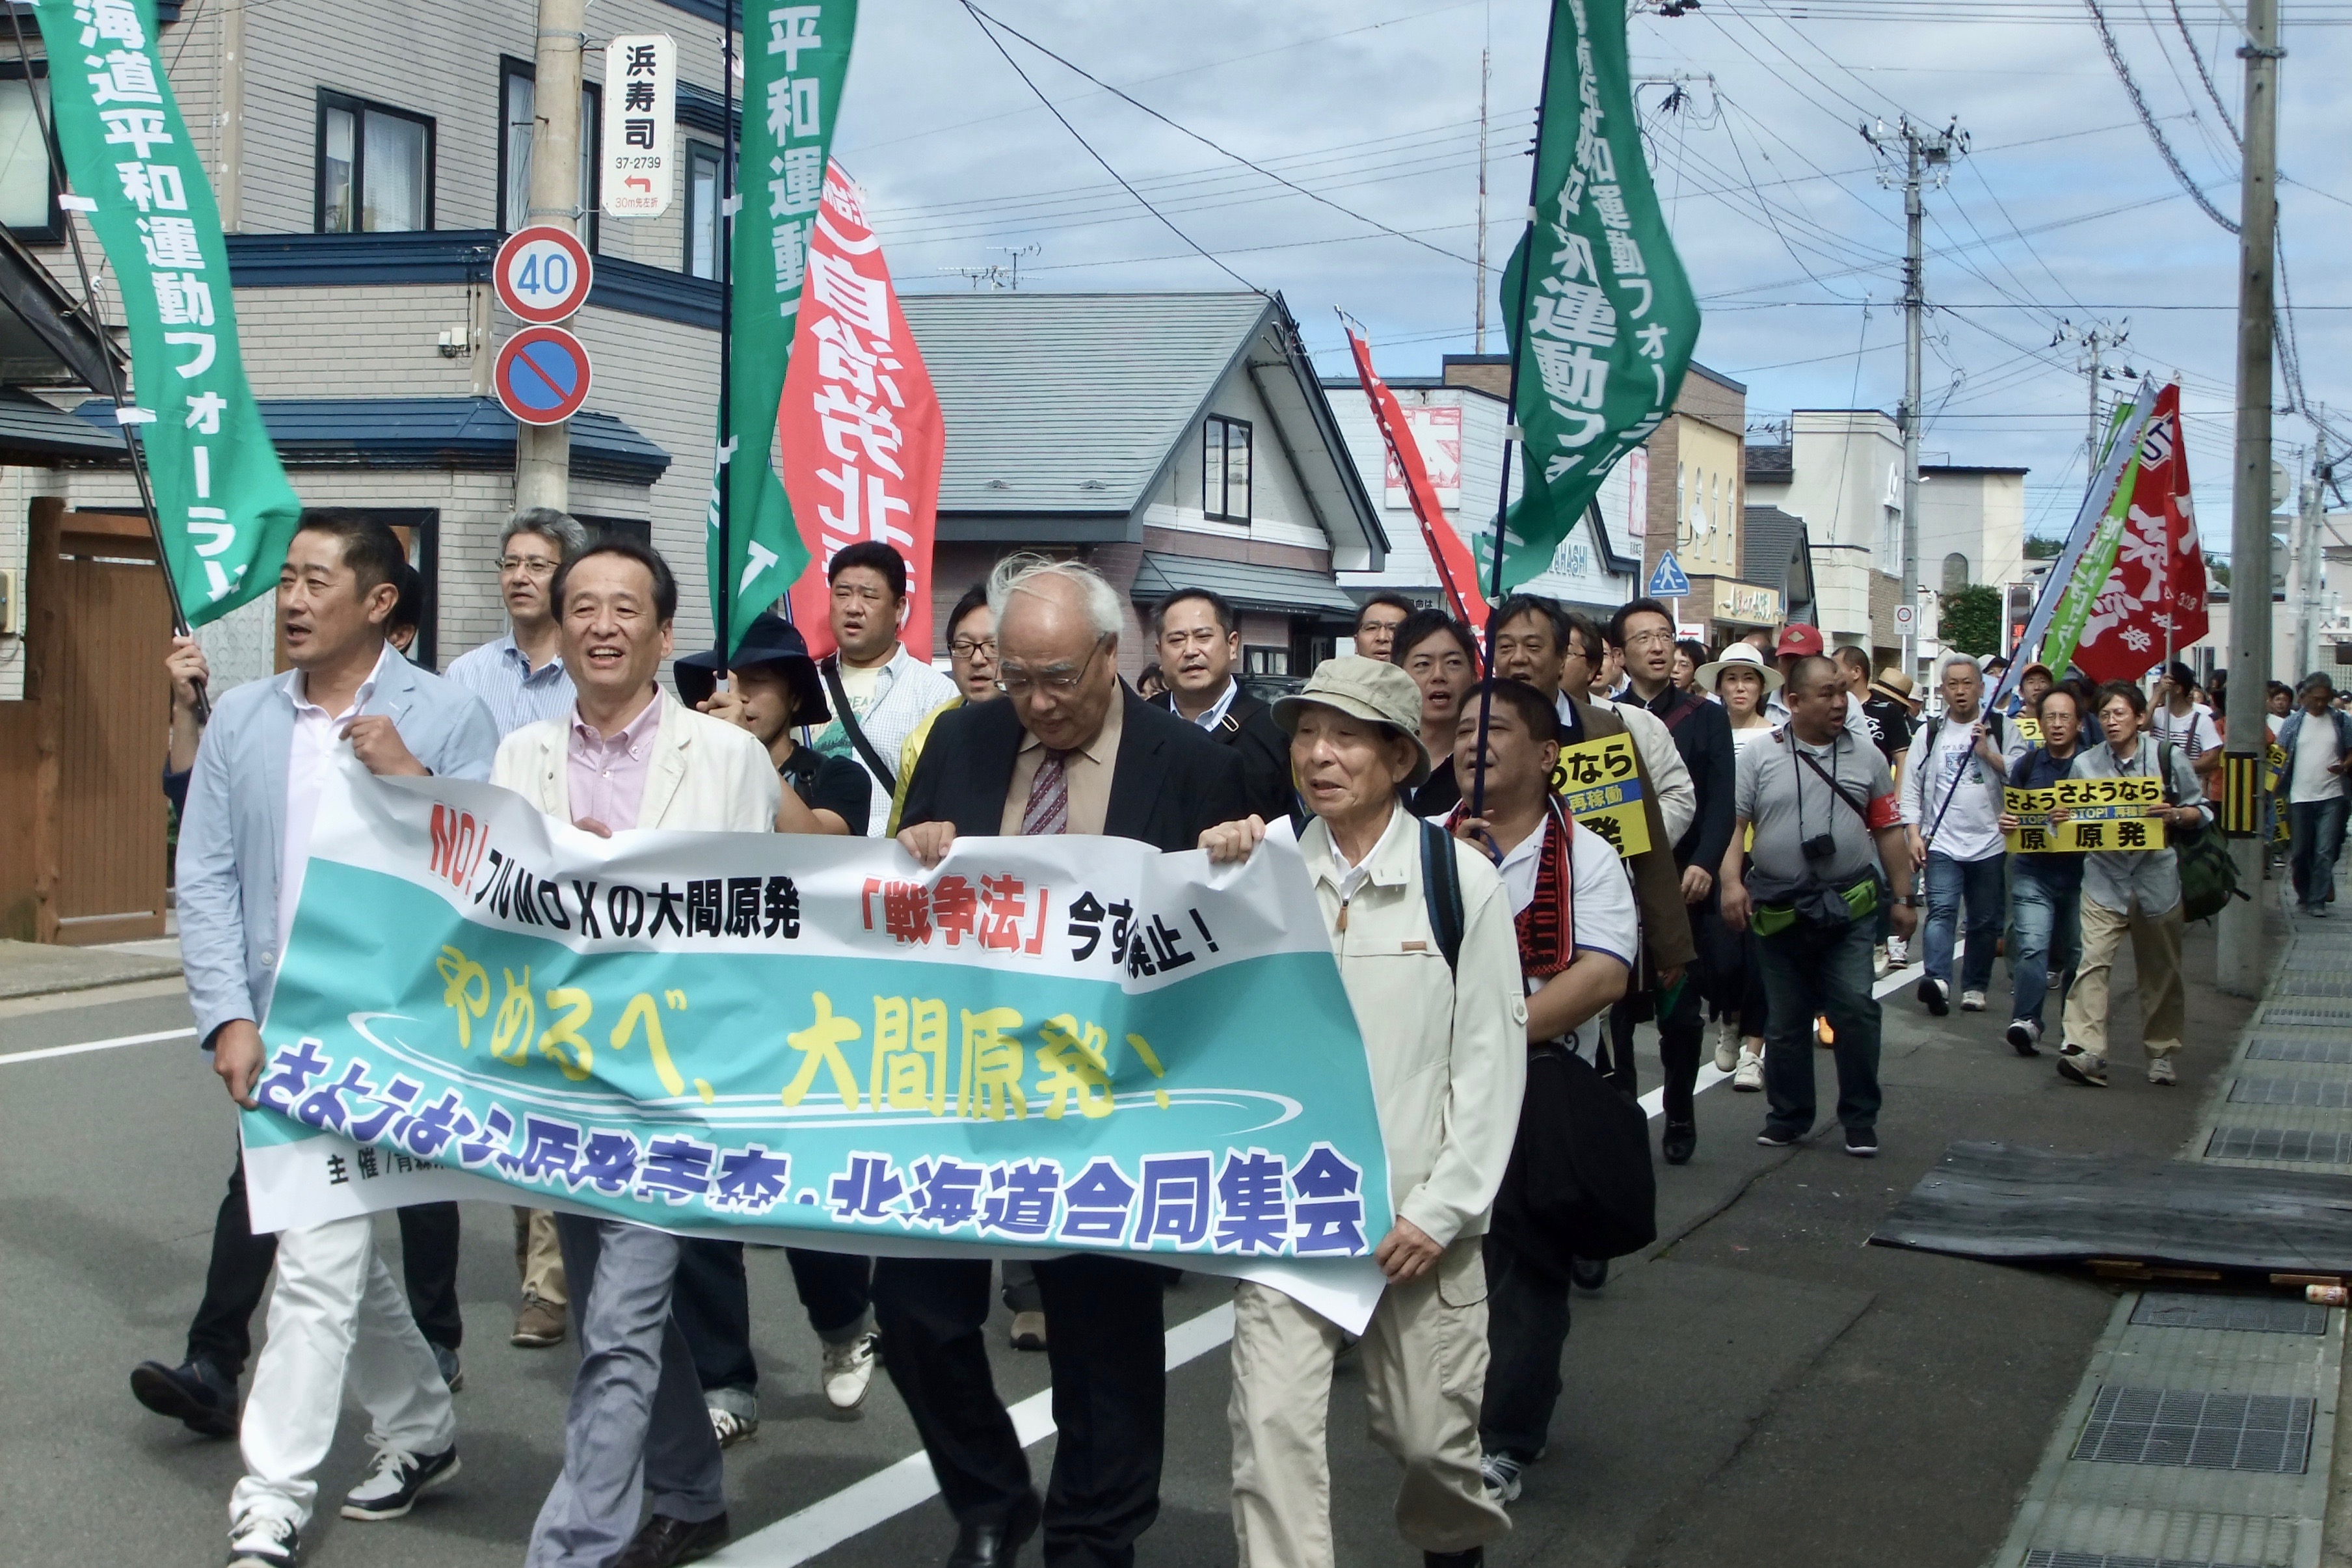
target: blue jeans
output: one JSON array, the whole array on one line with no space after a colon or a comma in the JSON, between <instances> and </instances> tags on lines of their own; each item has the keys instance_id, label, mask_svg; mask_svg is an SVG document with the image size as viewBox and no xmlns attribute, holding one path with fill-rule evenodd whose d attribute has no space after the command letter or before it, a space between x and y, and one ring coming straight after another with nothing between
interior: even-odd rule
<instances>
[{"instance_id":1,"label":"blue jeans","mask_svg":"<svg viewBox=\"0 0 2352 1568\"><path fill-rule=\"evenodd\" d=\"M2346 836L2347 799L2340 795L2329 800L2289 804L2293 883L2299 905L2334 903L2335 866Z\"/></svg>"},{"instance_id":2,"label":"blue jeans","mask_svg":"<svg viewBox=\"0 0 2352 1568\"><path fill-rule=\"evenodd\" d=\"M1882 1097L1877 1077L1881 1039L1881 1007L1873 995L1874 922L1862 919L1827 935L1801 922L1776 935L1758 938L1756 946L1768 999L1764 1073L1769 1130L1801 1136L1816 1120L1813 1028L1815 1015L1824 1015L1834 1031L1833 1051L1839 1090L1837 1118L1847 1128L1874 1128Z\"/></svg>"},{"instance_id":3,"label":"blue jeans","mask_svg":"<svg viewBox=\"0 0 2352 1568\"><path fill-rule=\"evenodd\" d=\"M2011 885L2012 935L2009 956L2012 991L2011 1019L2042 1021L2049 973L2055 971L2064 977L2060 998L2080 962L2080 879L2043 872L2034 857L2020 856Z\"/></svg>"},{"instance_id":4,"label":"blue jeans","mask_svg":"<svg viewBox=\"0 0 2352 1568\"><path fill-rule=\"evenodd\" d=\"M2004 856L1997 853L1979 861L1962 862L1931 850L1927 863L1927 912L1923 960L1927 975L1950 987L1955 937L1964 900L1967 906L1966 949L1960 990L1983 991L1990 986L1995 951L2005 917Z\"/></svg>"}]
</instances>

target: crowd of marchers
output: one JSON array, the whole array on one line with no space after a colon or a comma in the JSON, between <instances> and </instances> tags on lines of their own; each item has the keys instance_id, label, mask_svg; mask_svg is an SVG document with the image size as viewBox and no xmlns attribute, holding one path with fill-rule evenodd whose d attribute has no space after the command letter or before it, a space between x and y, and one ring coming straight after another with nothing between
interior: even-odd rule
<instances>
[{"instance_id":1,"label":"crowd of marchers","mask_svg":"<svg viewBox=\"0 0 2352 1568\"><path fill-rule=\"evenodd\" d=\"M1612 1249L1561 1218L1560 1186L1651 1193L1650 1138L1563 1137L1634 1104L1637 1025L1654 1026L1665 1165L1693 1158L1703 1069L1763 1098L1759 1144L1788 1148L1814 1134L1817 1047L1832 1052L1837 1147L1877 1154L1882 986L1910 987L1928 1014L1985 1011L2005 951L2009 1045L2086 1087L2108 1084L2110 969L2126 935L2133 942L2147 1080L2172 1084L2181 1033L2182 855L2207 831L2227 720L2179 664L2144 692L1948 656L1927 690L1797 623L1708 651L1651 599L1598 621L1541 597L1506 598L1482 628L1385 592L1362 605L1351 649L1266 701L1244 688L1235 608L1208 589L1178 589L1152 607L1140 680L1120 675L1129 608L1083 563L1011 556L947 613L945 672L907 649L908 564L885 543L855 543L829 559L831 653L815 659L796 627L763 613L730 656L674 649L678 585L658 552L537 509L505 528L496 566L509 629L436 674L408 661L423 587L389 528L359 513L308 513L280 573L276 611L289 671L205 699L203 652L177 643L166 789L179 809L178 901L189 994L203 1044L234 1102L252 1105L265 1008L292 925L326 768L346 751L373 772L490 779L591 834L652 829L888 836L929 867L961 836L1106 834L1232 862L1294 839L1367 1051L1396 1217L1374 1251L1386 1285L1358 1335L1265 1282L1233 1286L1231 1516L1243 1563L1333 1563L1326 1429L1335 1364L1357 1357L1374 1437L1402 1466L1395 1526L1431 1565L1479 1564L1549 1442L1575 1286L1600 1287ZM1163 1268L1142 1257L882 1258L786 1249L830 1406L855 1413L881 1369L913 1418L954 1528L948 1568L1009 1565L1035 1534L1053 1564L1130 1564L1159 1509L1166 1398ZM365 1409L375 1460L339 1504L344 1520L393 1521L459 1475L456 1205L404 1208L398 1285L364 1217L256 1236L234 1160L184 1355L132 1371L140 1403L243 1450L229 1511L232 1568L288 1568L299 1559L345 1394ZM562 1458L524 1552L530 1568L660 1568L711 1554L730 1538L722 1454L761 1419L743 1246L608 1219L516 1209L514 1347L579 1346ZM2321 674L2273 693L2268 718L2298 906L2325 915L2344 831L2352 716ZM2011 852L2021 824L2007 793L2071 779L2137 779L2164 848ZM1000 1292L1012 1346L1048 1357L1058 1444L1042 1495L992 1375L987 1335ZM1631 744L1639 825L1578 822L1562 795L1570 759ZM249 1323L275 1276L259 1355Z\"/></svg>"}]
</instances>

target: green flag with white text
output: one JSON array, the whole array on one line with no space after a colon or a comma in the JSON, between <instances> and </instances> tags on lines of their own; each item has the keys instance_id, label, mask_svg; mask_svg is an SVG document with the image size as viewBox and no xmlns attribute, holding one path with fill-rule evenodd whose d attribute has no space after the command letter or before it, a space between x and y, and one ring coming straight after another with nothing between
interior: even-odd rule
<instances>
[{"instance_id":1,"label":"green flag with white text","mask_svg":"<svg viewBox=\"0 0 2352 1568\"><path fill-rule=\"evenodd\" d=\"M117 416L138 432L148 466L166 561L189 624L208 623L273 587L300 513L245 377L238 348L229 269L215 197L157 57L154 0L37 0L37 20L47 50L56 133L70 183L115 275L132 354L132 402Z\"/></svg>"},{"instance_id":2,"label":"green flag with white text","mask_svg":"<svg viewBox=\"0 0 2352 1568\"><path fill-rule=\"evenodd\" d=\"M726 623L730 655L755 616L789 591L809 558L792 516L782 475L777 418L807 268L807 241L817 214L856 21L856 0L824 0L814 4L750 5L744 12L744 111L740 156L741 205L735 218L731 248L731 335L728 415L720 433L728 500L728 529L722 560L715 493L707 553L714 620Z\"/></svg>"},{"instance_id":3,"label":"green flag with white text","mask_svg":"<svg viewBox=\"0 0 2352 1568\"><path fill-rule=\"evenodd\" d=\"M1545 570L1616 463L1644 442L1671 409L1699 332L1697 306L1655 200L1632 97L1623 8L1606 0L1555 0L1538 137L1532 221L1504 275L1504 319L1515 358L1516 418L1521 431L1522 494L1505 520L1504 590ZM1483 554L1493 548L1491 534L1476 535Z\"/></svg>"}]
</instances>

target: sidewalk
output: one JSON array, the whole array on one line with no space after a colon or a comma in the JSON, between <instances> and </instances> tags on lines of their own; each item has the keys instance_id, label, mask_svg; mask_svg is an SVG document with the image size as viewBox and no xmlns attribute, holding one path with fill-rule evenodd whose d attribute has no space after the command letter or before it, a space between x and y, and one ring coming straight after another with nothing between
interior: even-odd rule
<instances>
[{"instance_id":1,"label":"sidewalk","mask_svg":"<svg viewBox=\"0 0 2352 1568\"><path fill-rule=\"evenodd\" d=\"M168 938L101 946L76 947L0 940L0 999L75 991L180 976L182 968L176 938Z\"/></svg>"}]
</instances>

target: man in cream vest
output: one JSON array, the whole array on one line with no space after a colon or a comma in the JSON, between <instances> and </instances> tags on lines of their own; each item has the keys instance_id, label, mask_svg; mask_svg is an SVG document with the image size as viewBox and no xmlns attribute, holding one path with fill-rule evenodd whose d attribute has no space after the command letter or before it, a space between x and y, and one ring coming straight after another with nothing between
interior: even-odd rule
<instances>
[{"instance_id":1,"label":"man in cream vest","mask_svg":"<svg viewBox=\"0 0 2352 1568\"><path fill-rule=\"evenodd\" d=\"M583 1351L567 1420L564 1465L533 1529L527 1568L660 1568L707 1554L729 1538L719 1451L685 1339L670 1316L670 1296L679 1245L674 1236L621 1221L559 1214L557 1223ZM667 563L648 548L616 538L591 547L558 571L550 592L561 628L562 659L578 693L572 713L514 730L499 747L492 780L522 795L543 811L601 837L633 829L771 832L781 801L781 780L763 746L746 730L689 709L661 694L656 675L671 651L677 586ZM652 1511L639 1527L640 1491L652 1492Z\"/></svg>"}]
</instances>

